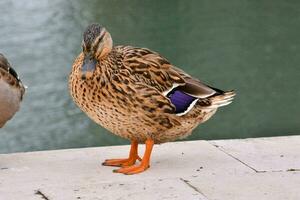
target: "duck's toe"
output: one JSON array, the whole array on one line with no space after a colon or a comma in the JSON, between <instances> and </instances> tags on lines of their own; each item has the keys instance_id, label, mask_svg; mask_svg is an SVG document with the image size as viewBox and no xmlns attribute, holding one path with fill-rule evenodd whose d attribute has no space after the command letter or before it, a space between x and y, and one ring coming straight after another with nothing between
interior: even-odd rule
<instances>
[{"instance_id":1,"label":"duck's toe","mask_svg":"<svg viewBox=\"0 0 300 200\"><path fill-rule=\"evenodd\" d=\"M138 156L139 157L132 157L125 159L108 159L103 162L102 165L107 166L121 166L123 167L130 166L134 165L137 159L140 160L142 159Z\"/></svg>"},{"instance_id":2,"label":"duck's toe","mask_svg":"<svg viewBox=\"0 0 300 200\"><path fill-rule=\"evenodd\" d=\"M147 165L146 165L142 163L140 165L136 166L137 165L126 167L121 167L123 168L113 170L113 172L118 173L122 173L126 175L131 175L143 172L149 168L151 166Z\"/></svg>"}]
</instances>

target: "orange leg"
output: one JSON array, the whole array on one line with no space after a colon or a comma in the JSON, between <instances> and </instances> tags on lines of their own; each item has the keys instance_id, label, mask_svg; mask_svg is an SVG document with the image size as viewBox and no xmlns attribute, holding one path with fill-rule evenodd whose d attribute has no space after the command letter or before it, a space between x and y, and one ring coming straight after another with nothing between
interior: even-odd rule
<instances>
[{"instance_id":1,"label":"orange leg","mask_svg":"<svg viewBox=\"0 0 300 200\"><path fill-rule=\"evenodd\" d=\"M129 155L129 158L125 159L108 159L103 162L102 165L107 166L120 166L124 167L126 166L130 166L134 165L137 159L141 161L141 159L138 155L138 142L134 141L131 142L131 147Z\"/></svg>"},{"instance_id":2,"label":"orange leg","mask_svg":"<svg viewBox=\"0 0 300 200\"><path fill-rule=\"evenodd\" d=\"M136 166L135 165L127 167L123 167L119 169L114 170L114 172L118 173L122 173L128 175L130 175L140 173L144 171L150 167L149 162L150 164L150 158L152 150L154 143L154 141L149 139L145 142L146 147L143 159L142 160L140 165Z\"/></svg>"}]
</instances>

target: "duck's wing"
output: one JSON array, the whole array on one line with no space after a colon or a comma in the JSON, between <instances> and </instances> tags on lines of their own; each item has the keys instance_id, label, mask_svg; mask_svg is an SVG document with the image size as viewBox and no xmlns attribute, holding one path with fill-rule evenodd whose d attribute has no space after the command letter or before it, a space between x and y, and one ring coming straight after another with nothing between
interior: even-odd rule
<instances>
[{"instance_id":1,"label":"duck's wing","mask_svg":"<svg viewBox=\"0 0 300 200\"><path fill-rule=\"evenodd\" d=\"M165 58L155 52L145 48L139 48L128 46L118 46L117 49L123 54L122 58L123 66L128 70L132 80L135 80L136 83L144 85L148 87L150 92L152 87L161 94L162 98L167 98L171 106L175 107L175 114L186 114L200 99L200 103L204 106L210 106L214 103L209 98L214 96L223 95L224 91L211 87L194 78L182 70L174 66ZM230 103L232 99L231 98L224 100L226 105Z\"/></svg>"},{"instance_id":2,"label":"duck's wing","mask_svg":"<svg viewBox=\"0 0 300 200\"><path fill-rule=\"evenodd\" d=\"M188 74L182 70L172 65L168 60L157 53L148 49L144 48L138 48L127 46L121 46L122 52L124 52L124 57L123 61L124 65L130 70L130 74L132 74L136 80L147 85L155 88L161 92L162 94L166 95L174 89L177 88L183 92L196 98L205 98L215 94L220 91L211 87L210 87L203 83L199 80L192 77Z\"/></svg>"}]
</instances>

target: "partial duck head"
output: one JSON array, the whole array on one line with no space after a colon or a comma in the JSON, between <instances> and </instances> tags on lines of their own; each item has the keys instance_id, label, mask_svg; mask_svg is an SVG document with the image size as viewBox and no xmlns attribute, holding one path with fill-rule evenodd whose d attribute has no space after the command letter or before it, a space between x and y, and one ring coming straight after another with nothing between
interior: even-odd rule
<instances>
[{"instance_id":1,"label":"partial duck head","mask_svg":"<svg viewBox=\"0 0 300 200\"><path fill-rule=\"evenodd\" d=\"M18 75L14 69L13 69L8 61L3 54L0 53L0 68L4 69L6 71L10 74L16 79L17 79L18 82L22 82L21 81Z\"/></svg>"},{"instance_id":2,"label":"partial duck head","mask_svg":"<svg viewBox=\"0 0 300 200\"><path fill-rule=\"evenodd\" d=\"M86 29L83 35L83 40L82 45L84 57L84 59L81 70L81 78L84 80L89 78L92 77L95 70L98 62L101 62L101 59L105 58L112 49L113 44L111 36L109 32L107 32L105 28L100 26L99 24L90 24Z\"/></svg>"},{"instance_id":3,"label":"partial duck head","mask_svg":"<svg viewBox=\"0 0 300 200\"><path fill-rule=\"evenodd\" d=\"M0 53L0 69L3 69L8 74L9 74L15 78L15 80L19 86L21 93L21 100L25 91L26 86L24 86L17 73L11 66L10 64L4 55Z\"/></svg>"}]
</instances>

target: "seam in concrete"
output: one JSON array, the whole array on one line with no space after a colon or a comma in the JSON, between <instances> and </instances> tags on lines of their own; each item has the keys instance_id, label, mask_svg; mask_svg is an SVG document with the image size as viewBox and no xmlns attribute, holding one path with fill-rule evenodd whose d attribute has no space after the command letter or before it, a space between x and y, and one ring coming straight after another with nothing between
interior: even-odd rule
<instances>
[{"instance_id":1,"label":"seam in concrete","mask_svg":"<svg viewBox=\"0 0 300 200\"><path fill-rule=\"evenodd\" d=\"M296 170L296 172L300 171L300 169L296 169L293 168L285 170L288 172L295 172Z\"/></svg>"},{"instance_id":2,"label":"seam in concrete","mask_svg":"<svg viewBox=\"0 0 300 200\"><path fill-rule=\"evenodd\" d=\"M293 172L297 171L296 172L300 171L300 169L293 169L293 168L285 170L274 170L270 171L262 170L257 170L246 163L237 158L231 154L225 151L226 150L222 148L222 146L214 144L215 143L208 142L212 145L227 155L238 161L247 167L253 170L254 172L259 173L276 172Z\"/></svg>"},{"instance_id":3,"label":"seam in concrete","mask_svg":"<svg viewBox=\"0 0 300 200\"><path fill-rule=\"evenodd\" d=\"M258 173L270 173L268 172L272 173L276 173L289 172L296 172L300 171L300 169L296 169L290 168L292 169L281 170L277 170L263 171L258 171Z\"/></svg>"},{"instance_id":4,"label":"seam in concrete","mask_svg":"<svg viewBox=\"0 0 300 200\"><path fill-rule=\"evenodd\" d=\"M209 200L205 194L201 192L198 188L192 185L189 181L182 178L179 179L184 182L187 186L191 188L195 191L203 196L208 200Z\"/></svg>"},{"instance_id":5,"label":"seam in concrete","mask_svg":"<svg viewBox=\"0 0 300 200\"><path fill-rule=\"evenodd\" d=\"M41 196L42 199L46 200L50 200L42 191L38 189L38 190L35 191L35 194Z\"/></svg>"},{"instance_id":6,"label":"seam in concrete","mask_svg":"<svg viewBox=\"0 0 300 200\"><path fill-rule=\"evenodd\" d=\"M264 173L267 171L261 171L257 170L246 163L239 159L227 152L226 152L221 146L208 142L219 150L226 154L227 155L231 157L244 165L249 168L253 170L254 172L259 173Z\"/></svg>"}]
</instances>

